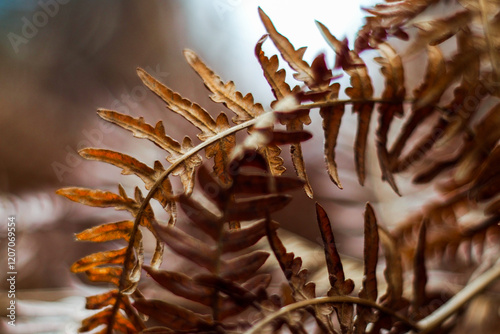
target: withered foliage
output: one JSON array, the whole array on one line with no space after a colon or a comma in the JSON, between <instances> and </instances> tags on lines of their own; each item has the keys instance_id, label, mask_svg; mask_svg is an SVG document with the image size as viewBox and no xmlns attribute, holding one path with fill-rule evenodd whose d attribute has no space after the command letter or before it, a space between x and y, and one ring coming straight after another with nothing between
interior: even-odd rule
<instances>
[{"instance_id":1,"label":"withered foliage","mask_svg":"<svg viewBox=\"0 0 500 334\"><path fill-rule=\"evenodd\" d=\"M366 10L370 14L351 49L347 40L339 40L319 21L318 29L337 56L332 70L321 54L310 64L303 59L305 47L296 49L260 8L259 14L267 32L257 43L254 52L275 97L268 111L249 94L242 95L232 81L224 82L191 49L183 52L187 61L204 82L214 102L221 103L234 114L231 122L224 112L214 118L204 108L173 91L140 68L137 73L146 86L166 103L167 107L199 129L197 145L188 136L180 141L168 136L161 120L154 126L138 118L110 110L98 110L99 116L131 132L135 137L148 139L167 152L166 162L155 161L151 167L129 155L105 149L89 148L79 151L83 158L106 162L122 169L122 174L135 174L145 183L146 196L137 188L131 198L120 184L117 193L81 188L60 188L59 194L86 205L129 211L134 219L97 225L76 235L78 241L102 242L124 240L124 247L88 255L72 264L71 271L85 274L90 281L111 283L113 290L87 299L87 308L99 311L83 321L80 332L125 333L276 333L286 328L289 332L360 333L450 332L462 322L456 316L466 303L500 275L497 263L463 290L467 298L455 298L447 291L441 292L438 304L427 286L429 262L437 257L458 268L464 247L468 263L481 260L484 249L492 246L500 232L500 172L500 88L500 4L494 1L458 0L458 10L446 16L414 21L440 0L406 0L381 4ZM287 193L301 187L310 198L314 198L300 144L313 136L304 129L311 123L309 113L318 109L323 121L325 168L335 186L342 189L335 152L341 121L348 106L358 117L354 148L355 168L360 185L366 182L366 150L374 141L382 177L398 195L405 195L398 187L398 175L404 172L417 184L434 183L441 194L438 200L425 204L420 211L388 230L378 224L373 206L367 203L364 216L364 272L361 289L356 292L338 252L328 213L316 202L316 218L323 242L329 286L326 296L318 296L300 257L288 252L279 236L278 225L270 214L286 207L291 198ZM141 279L153 278L157 286L199 306L191 309L165 300L145 298L139 290ZM269 294L270 275L261 268L271 254L254 246L264 237L288 284ZM427 63L416 88L408 95L405 62L407 54L425 56ZM165 246L199 270L195 275L160 268ZM360 52L375 49L384 81L381 96L374 96L374 80ZM291 88L276 54L268 57L261 48L270 38L300 84ZM150 232L157 244L149 266L144 263L143 235ZM282 146L288 144L297 177L285 176L284 160L280 157ZM175 224L179 207L197 232L194 236ZM333 71L341 71L350 78L350 85L344 88L347 99L339 98L341 87ZM154 198L170 217L166 223L158 221L151 202ZM395 38L410 41L406 52L401 55L393 43ZM378 276L379 250L385 260L384 285ZM452 41L456 46L446 57L441 44ZM377 113L375 138L369 136L373 113ZM403 118L401 129L390 131L395 117ZM413 275L413 285L403 282L409 266ZM183 189L174 189L171 181L178 175ZM236 132L248 132L241 144L236 142ZM251 308L253 317L243 317ZM208 162L203 163L202 150Z\"/></svg>"}]
</instances>

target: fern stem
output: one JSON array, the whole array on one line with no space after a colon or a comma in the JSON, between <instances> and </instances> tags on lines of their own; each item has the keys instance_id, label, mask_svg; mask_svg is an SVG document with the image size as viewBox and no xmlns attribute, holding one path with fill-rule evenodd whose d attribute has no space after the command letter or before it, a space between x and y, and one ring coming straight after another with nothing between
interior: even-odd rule
<instances>
[{"instance_id":1,"label":"fern stem","mask_svg":"<svg viewBox=\"0 0 500 334\"><path fill-rule=\"evenodd\" d=\"M414 329L419 329L418 325L409 319L406 318L385 307L380 305L375 302L365 299L349 296L335 296L331 297L319 297L294 303L283 307L278 311L269 315L243 334L253 334L260 333L266 325L284 315L293 311L312 305L337 303L348 303L362 305L376 309L393 317Z\"/></svg>"},{"instance_id":2,"label":"fern stem","mask_svg":"<svg viewBox=\"0 0 500 334\"><path fill-rule=\"evenodd\" d=\"M437 310L417 323L417 327L420 329L422 334L430 332L441 324L465 304L471 300L489 285L500 277L500 261L497 261L494 266L472 281Z\"/></svg>"},{"instance_id":3,"label":"fern stem","mask_svg":"<svg viewBox=\"0 0 500 334\"><path fill-rule=\"evenodd\" d=\"M310 103L297 106L296 110L297 109L301 110L334 106L341 104L368 103L382 103L393 104L408 103L412 103L416 101L414 99L392 100L388 100L377 98L370 98L368 99L345 99L343 100L339 99L327 101L315 102Z\"/></svg>"}]
</instances>

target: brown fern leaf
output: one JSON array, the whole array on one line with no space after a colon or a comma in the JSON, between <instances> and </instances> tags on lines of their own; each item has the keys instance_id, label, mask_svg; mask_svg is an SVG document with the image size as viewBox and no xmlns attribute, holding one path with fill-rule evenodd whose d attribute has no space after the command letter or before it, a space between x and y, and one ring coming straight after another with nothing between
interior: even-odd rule
<instances>
[{"instance_id":1,"label":"brown fern leaf","mask_svg":"<svg viewBox=\"0 0 500 334\"><path fill-rule=\"evenodd\" d=\"M121 153L110 150L87 148L79 151L79 154L86 159L91 160L95 160L105 162L116 166L122 168L122 174L126 175L133 174L137 175L145 184L145 189L150 190L161 176L164 171L163 167L159 161L155 161L154 169L132 157ZM172 186L169 179L165 178L161 184L160 190L154 194L154 198L159 201L172 218L171 221L175 222L175 201L172 200L173 194Z\"/></svg>"},{"instance_id":2,"label":"brown fern leaf","mask_svg":"<svg viewBox=\"0 0 500 334\"><path fill-rule=\"evenodd\" d=\"M194 186L194 176L195 168L201 164L201 158L198 154L185 158L182 157L194 147L190 139L185 138L181 144L165 134L165 130L162 122L160 120L154 127L144 122L142 117L136 119L130 116L118 113L114 111L102 109L98 111L99 116L106 120L114 123L132 132L135 137L148 139L171 154L166 159L172 164L176 164L180 163L173 172L174 175L179 175L186 193L191 193Z\"/></svg>"},{"instance_id":3,"label":"brown fern leaf","mask_svg":"<svg viewBox=\"0 0 500 334\"><path fill-rule=\"evenodd\" d=\"M166 103L168 108L179 114L203 132L197 136L203 141L213 137L217 134L221 133L230 128L227 117L221 113L215 121L208 113L208 112L197 104L183 98L178 94L174 92L141 69L138 69L139 76L146 85ZM207 158L214 158L214 170L222 182L227 184L230 182L225 167L229 162L229 157L235 146L235 134L222 137L222 138L206 148L206 152ZM197 58L192 51L186 51L186 59ZM192 53L191 57L187 56L188 52ZM197 63L203 64L198 58ZM204 71L210 71L206 66Z\"/></svg>"},{"instance_id":4,"label":"brown fern leaf","mask_svg":"<svg viewBox=\"0 0 500 334\"><path fill-rule=\"evenodd\" d=\"M421 314L422 318L424 316L420 309L426 302L426 292L425 288L427 284L428 279L427 274L425 263L426 239L426 226L427 222L424 220L421 225L418 238L417 245L415 252L414 261L414 273L413 290L412 311L417 314Z\"/></svg>"},{"instance_id":5,"label":"brown fern leaf","mask_svg":"<svg viewBox=\"0 0 500 334\"><path fill-rule=\"evenodd\" d=\"M285 81L286 74L284 70L282 69L278 71L279 63L278 59L275 55L271 59L267 58L262 50L262 45L268 36L264 35L255 46L255 53L261 65L265 77L270 85L276 100L271 103L271 107L276 106L277 102L288 96L295 95L300 92L300 88L297 86L294 87L293 92ZM293 164L295 168L298 177L305 182L304 188L307 195L311 198L313 195L312 188L309 183L306 171L302 150L300 143L291 143L290 150ZM308 125L311 121L308 114L306 114L299 117L282 121L283 124L286 125L288 131L299 131L303 130L303 124Z\"/></svg>"},{"instance_id":6,"label":"brown fern leaf","mask_svg":"<svg viewBox=\"0 0 500 334\"><path fill-rule=\"evenodd\" d=\"M324 153L327 165L328 173L332 181L342 190L342 186L338 174L336 161L335 160L335 149L340 128L342 116L344 115L345 108L345 104L340 103L333 106L320 108L320 114L323 119L323 128L325 137L324 148ZM329 32L328 28L316 20L316 24L326 40L331 44L338 56L345 51L340 42ZM328 99L338 99L338 95L340 90L340 85L337 83L333 83L329 88L328 93L329 91Z\"/></svg>"},{"instance_id":7,"label":"brown fern leaf","mask_svg":"<svg viewBox=\"0 0 500 334\"><path fill-rule=\"evenodd\" d=\"M427 86L427 89L423 91L419 91L419 94L415 94L416 101L414 104L414 109L424 109L429 107L438 102L444 92L461 76L468 65L475 62L481 54L480 50L473 48L468 52L463 54L461 53L456 54L447 64L445 74L435 77L435 81L431 86Z\"/></svg>"},{"instance_id":8,"label":"brown fern leaf","mask_svg":"<svg viewBox=\"0 0 500 334\"><path fill-rule=\"evenodd\" d=\"M324 152L327 169L330 178L339 189L343 189L338 175L337 166L335 159L335 149L341 123L341 120L344 113L345 105L344 103L339 103L332 106L328 106L320 108L320 114L323 120L322 124L324 132ZM331 71L328 69L324 60L324 55L319 55L314 61L312 65L313 73L315 77L319 94L317 99L312 99L315 101L335 101L338 97L340 86L337 82L330 85L331 75ZM322 87L328 87L323 91L321 91ZM321 25L318 21L317 25Z\"/></svg>"},{"instance_id":9,"label":"brown fern leaf","mask_svg":"<svg viewBox=\"0 0 500 334\"><path fill-rule=\"evenodd\" d=\"M373 8L364 8L365 11L382 19L383 26L390 28L400 27L413 18L420 14L432 5L440 1L441 0L408 0L396 2L388 0L386 0L387 4L378 4Z\"/></svg>"},{"instance_id":10,"label":"brown fern leaf","mask_svg":"<svg viewBox=\"0 0 500 334\"><path fill-rule=\"evenodd\" d=\"M307 86L311 88L315 86L315 79L311 67L303 60L303 56L306 50L306 46L296 50L289 40L278 32L270 19L259 6L259 13L261 20L265 27L271 39L280 52L283 58L289 65L292 69L296 71L293 76L296 80L304 82Z\"/></svg>"},{"instance_id":11,"label":"brown fern leaf","mask_svg":"<svg viewBox=\"0 0 500 334\"><path fill-rule=\"evenodd\" d=\"M379 237L378 232L378 228L375 214L371 205L367 202L365 210L364 239L364 274L362 287L359 293L359 297L373 301L376 301L378 293L377 289L376 268L378 260ZM357 316L354 322L354 333L364 333L366 328L367 324L376 320L376 318L370 309L358 304L356 310Z\"/></svg>"},{"instance_id":12,"label":"brown fern leaf","mask_svg":"<svg viewBox=\"0 0 500 334\"><path fill-rule=\"evenodd\" d=\"M233 121L237 124L247 121L261 115L264 111L261 104L254 104L253 97L250 93L244 96L236 89L234 83L230 81L224 84L218 75L216 75L192 50L184 50L184 56L189 64L203 80L207 88L212 92L211 99L215 102L222 103L228 108L235 113L237 117Z\"/></svg>"},{"instance_id":13,"label":"brown fern leaf","mask_svg":"<svg viewBox=\"0 0 500 334\"><path fill-rule=\"evenodd\" d=\"M436 146L440 147L449 143L454 139L462 135L470 124L472 119L479 109L479 104L490 92L480 80L480 60L478 56L471 60L466 68L463 72L461 83L454 91L454 98L446 108L447 112L441 118L445 124L442 136L435 138ZM470 38L470 30L463 29L457 33L458 47L459 52L466 53L473 52L474 46ZM473 105L465 103L468 96L473 96L477 99ZM437 126L434 131L439 131Z\"/></svg>"},{"instance_id":14,"label":"brown fern leaf","mask_svg":"<svg viewBox=\"0 0 500 334\"><path fill-rule=\"evenodd\" d=\"M323 123L322 124L325 138L324 145L324 152L328 173L333 183L341 189L343 189L338 173L335 158L335 149L340 128L342 116L343 117L345 105L343 104L339 104L333 107L325 107L320 109L320 114L323 119ZM341 85L337 85L337 95Z\"/></svg>"},{"instance_id":15,"label":"brown fern leaf","mask_svg":"<svg viewBox=\"0 0 500 334\"><path fill-rule=\"evenodd\" d=\"M207 111L197 104L185 99L177 93L174 92L154 78L141 68L137 68L138 75L146 86L165 102L168 108L177 113L183 117L202 131L203 132L197 136L203 141L215 135L216 131L215 132L216 122Z\"/></svg>"},{"instance_id":16,"label":"brown fern leaf","mask_svg":"<svg viewBox=\"0 0 500 334\"><path fill-rule=\"evenodd\" d=\"M119 184L119 195L111 192L99 190L95 190L84 188L70 187L57 190L56 193L76 202L79 202L85 205L97 207L115 207L116 210L126 210L132 213L134 213L139 207L135 200L132 199L127 196L122 186Z\"/></svg>"},{"instance_id":17,"label":"brown fern leaf","mask_svg":"<svg viewBox=\"0 0 500 334\"><path fill-rule=\"evenodd\" d=\"M474 128L475 138L474 137L473 147L471 147L466 151L459 164L455 176L456 181L469 179L474 173L475 168L483 162L493 150L497 144L500 137L500 133L499 129L500 123L500 118L498 117L500 110L500 104L497 104L491 109L487 113Z\"/></svg>"},{"instance_id":18,"label":"brown fern leaf","mask_svg":"<svg viewBox=\"0 0 500 334\"><path fill-rule=\"evenodd\" d=\"M362 100L371 101L373 96L373 89L366 65L361 59L356 52L350 51L347 45L347 41L341 42L335 38L323 24L317 22L318 27L325 39L337 55L336 64L340 67L350 76L351 86L345 89L346 94L353 100ZM358 176L359 183L363 186L365 178L365 159L366 145L372 111L374 106L374 102L367 102L363 103L353 103L353 112L358 112L358 124L354 148L356 169Z\"/></svg>"},{"instance_id":19,"label":"brown fern leaf","mask_svg":"<svg viewBox=\"0 0 500 334\"><path fill-rule=\"evenodd\" d=\"M424 80L420 86L414 91L414 96L417 102L414 105L410 116L403 127L391 148L389 154L394 161L398 160L408 140L417 127L427 118L435 112L435 108L432 104L438 101L443 91L436 95L436 84L446 73L445 65L442 53L437 47L428 47L428 61L426 73ZM399 171L400 168L399 163L395 163L392 167L393 171ZM419 107L418 105L422 99L426 99L425 107ZM429 96L434 96L433 101L427 101Z\"/></svg>"},{"instance_id":20,"label":"brown fern leaf","mask_svg":"<svg viewBox=\"0 0 500 334\"><path fill-rule=\"evenodd\" d=\"M389 128L394 116L402 116L404 111L403 108L403 101L405 97L404 76L404 72L401 59L390 45L385 43L382 43L377 46L383 57L374 59L382 66L381 71L385 78L384 90L382 94L382 100L393 101L395 103L379 103L379 126L377 130L377 151L379 163L382 171L382 179L387 181L396 193L400 195L398 188L395 182L394 177L390 169L391 163L387 147L387 139Z\"/></svg>"},{"instance_id":21,"label":"brown fern leaf","mask_svg":"<svg viewBox=\"0 0 500 334\"><path fill-rule=\"evenodd\" d=\"M386 264L384 272L384 276L387 283L387 292L380 298L383 305L394 308L402 307L405 302L403 299L403 271L401 257L397 243L393 235L380 226L378 226L378 232L380 241L384 254L386 260Z\"/></svg>"},{"instance_id":22,"label":"brown fern leaf","mask_svg":"<svg viewBox=\"0 0 500 334\"><path fill-rule=\"evenodd\" d=\"M103 308L105 309L82 321L82 325L79 329L79 332L89 332L102 325L107 325L107 328L98 333L113 333L114 331L118 331L122 333L137 333L146 327L140 317L137 315L137 311L132 307L127 297L119 294L117 289L106 294L88 297L87 298L86 308L91 309L98 309Z\"/></svg>"},{"instance_id":23,"label":"brown fern leaf","mask_svg":"<svg viewBox=\"0 0 500 334\"><path fill-rule=\"evenodd\" d=\"M427 46L428 45L438 45L460 32L464 30L469 30L468 27L472 19L472 15L470 11L466 10L464 11L460 11L450 16L435 20L416 23L413 25L418 28L418 36L412 46L409 47L408 54L416 53L419 49Z\"/></svg>"},{"instance_id":24,"label":"brown fern leaf","mask_svg":"<svg viewBox=\"0 0 500 334\"><path fill-rule=\"evenodd\" d=\"M214 165L213 169L216 175L221 182L226 185L230 184L231 180L229 173L226 167L230 164L231 155L236 145L236 139L234 134L226 136L206 148L206 155L208 159L214 157ZM223 112L217 118L215 132L220 133L230 128L230 126L227 117Z\"/></svg>"},{"instance_id":25,"label":"brown fern leaf","mask_svg":"<svg viewBox=\"0 0 500 334\"><path fill-rule=\"evenodd\" d=\"M316 211L317 219L320 230L322 236L324 249L330 284L331 288L328 292L328 296L341 296L348 295L354 290L354 282L350 279L346 280L341 260L336 247L330 221L324 209L316 202ZM343 333L348 333L352 331L353 323L354 308L352 304L344 304L338 305L334 305L339 323Z\"/></svg>"},{"instance_id":26,"label":"brown fern leaf","mask_svg":"<svg viewBox=\"0 0 500 334\"><path fill-rule=\"evenodd\" d=\"M188 331L205 332L209 333L215 330L215 327L209 316L205 316L193 312L184 308L158 300L151 300L139 299L132 305L141 312L148 315L152 318L168 326L168 328L175 331L184 332Z\"/></svg>"}]
</instances>

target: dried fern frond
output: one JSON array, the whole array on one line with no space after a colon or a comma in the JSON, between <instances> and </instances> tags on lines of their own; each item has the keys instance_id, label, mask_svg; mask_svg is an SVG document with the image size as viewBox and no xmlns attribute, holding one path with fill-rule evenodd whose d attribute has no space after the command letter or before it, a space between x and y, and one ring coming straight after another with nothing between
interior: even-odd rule
<instances>
[{"instance_id":1,"label":"dried fern frond","mask_svg":"<svg viewBox=\"0 0 500 334\"><path fill-rule=\"evenodd\" d=\"M464 288L463 294L450 299L436 311L428 287L428 263L433 254L446 253L445 259L453 258L464 245L486 246L488 237L499 235L500 107L497 100L500 62L497 55L500 6L494 2L467 0L459 1L463 8L449 16L413 24L413 20L439 0L409 0L380 4L367 11L373 15L361 29L352 50L347 40L338 40L323 23L316 22L320 32L335 52L335 69L340 68L350 79L349 87L342 87L321 54L310 64L303 59L306 48L295 48L288 38L281 34L261 8L258 12L267 32L255 45L255 54L275 98L267 112L251 95L239 92L232 81L225 82L192 50L184 50L185 59L203 81L213 101L222 104L236 116L231 121L223 111L214 117L201 106L183 97L141 69L136 71L145 85L165 103L167 108L198 129L198 142L186 137L178 141L167 134L161 120L153 126L138 118L105 109L98 110L99 116L131 132L135 137L149 140L167 153L166 162L156 161L150 166L129 155L108 149L88 148L79 151L82 157L115 165L126 175L136 175L145 183L146 196L137 187L132 199L120 185L118 193L74 187L59 189L58 194L85 205L129 211L133 219L99 225L76 234L77 240L91 242L124 241L124 247L88 255L73 264L71 271L84 273L90 281L111 283L111 291L87 298L87 308L100 311L83 321L80 332L88 332L104 325L103 333L225 333L266 331L276 333L284 329L294 333L306 333L311 323L324 333L364 333L370 328L371 332L445 331L459 323L453 318L443 328L443 323L477 293L500 276L497 266L485 272L480 281ZM322 120L325 168L333 184L342 189L335 153L342 119L348 104L357 115L354 149L354 166L361 186L366 182L366 153L371 141L369 128L374 110L378 113L377 127L374 140L382 178L399 195L404 195L397 185L398 174L407 173L418 183L442 182L437 190L443 195L434 202L425 204L421 212L403 220L390 232L378 224L372 205L366 204L364 219L364 277L358 297L351 296L355 285L343 267L326 209L316 203L316 217L323 242L329 286L327 296L318 296L300 257L286 250L277 231L279 225L271 219L271 213L285 208L292 198L284 193L302 187L309 198L314 197L301 144L313 136L307 129L311 122L310 113L318 110ZM419 29L408 52L426 49L427 66L420 83L408 97L405 53L399 54L391 43L392 37L408 38L410 29ZM162 300L145 298L138 289L143 269L164 289L200 306L193 309ZM272 277L259 271L269 256L268 252L252 249L264 235L288 283L273 296L266 293ZM165 245L200 271L192 277L182 272L160 269ZM369 48L377 50L381 56L375 58L383 77L381 97L374 96L373 78L359 52ZM267 56L261 48L267 39L271 40L302 86L290 87L277 55ZM150 265L144 265L143 230L152 233L156 244ZM384 250L386 293L380 297L376 272L379 264L379 245ZM283 145L290 145L291 158L297 178L286 176L281 152ZM198 234L192 235L175 225L179 206ZM413 263L413 291L409 295L404 287L405 265ZM151 202L154 198L164 208L169 220L165 225L158 222ZM255 322L234 320L250 308L256 312ZM451 37L458 45L449 56L440 49ZM162 325L148 328L141 313L147 315ZM401 130L392 129L395 117L403 118ZM173 176L180 177L181 189L173 189ZM237 143L236 134L247 131L242 142ZM195 182L204 196L195 196ZM342 88L348 99L338 98ZM279 121L286 129L275 128ZM203 165L202 150L208 161ZM473 218L463 219L464 212Z\"/></svg>"}]
</instances>

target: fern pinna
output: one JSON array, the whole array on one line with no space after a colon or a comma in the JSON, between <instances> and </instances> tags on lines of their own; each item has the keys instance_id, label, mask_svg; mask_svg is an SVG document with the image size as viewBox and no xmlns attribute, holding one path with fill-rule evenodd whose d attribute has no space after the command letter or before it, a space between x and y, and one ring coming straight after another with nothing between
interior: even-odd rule
<instances>
[{"instance_id":1,"label":"fern pinna","mask_svg":"<svg viewBox=\"0 0 500 334\"><path fill-rule=\"evenodd\" d=\"M448 16L412 23L424 11L440 0L408 0L381 4L366 10L370 13L351 50L347 40L337 40L323 23L316 22L320 32L336 54L334 70L341 69L350 79L350 86L344 89L348 99L339 99L340 84L321 54L310 64L303 60L305 48L296 49L274 26L269 17L259 8L259 13L267 33L256 43L255 54L275 97L268 112L249 95L238 92L232 81L224 82L192 51L185 50L185 58L210 90L212 100L225 105L235 116L231 122L224 112L213 118L203 107L184 98L139 68L137 73L145 85L166 103L167 108L180 115L200 130L197 145L188 136L180 142L166 134L162 121L153 126L138 118L105 109L97 111L100 117L132 132L135 137L148 139L168 153L166 168L159 160L149 166L128 155L105 149L88 148L80 151L82 157L112 164L122 169L122 174L135 174L145 183L146 196L137 188L131 198L120 185L117 193L79 188L61 188L58 193L72 200L95 207L112 207L130 212L134 219L108 223L88 229L76 235L77 240L99 242L124 239L126 247L89 255L74 263L70 270L84 273L90 281L109 282L116 287L109 292L87 298L87 308L101 310L83 321L80 333L100 329L102 333L245 333L277 332L284 328L293 333L306 333L312 326L324 333L378 333L388 329L392 333L419 332L447 332L461 322L456 317L446 322L472 298L500 275L498 264L487 270L455 296L442 293L438 305L426 288L428 259L437 254L456 261L457 249L464 244L472 251L473 240L483 247L491 246L491 237L499 234L500 207L499 200L500 115L498 109L500 62L498 55L498 3L470 0L459 0L456 12ZM300 145L312 135L303 129L311 123L309 111L319 109L324 135L324 156L327 172L334 185L342 189L341 177L337 170L335 151L342 119L348 105L358 117L354 148L354 161L359 183L363 185L366 179L366 157L372 113L378 112L375 144L382 177L398 195L402 195L397 183L397 174L405 172L414 175L414 183L428 183L440 178L441 199L425 205L421 212L407 218L390 231L378 225L372 205L365 205L364 278L357 297L353 296L354 284L344 272L327 213L320 204L316 204L317 222L322 236L330 286L326 296L318 297L299 256L287 252L277 232L279 224L271 219L271 213L284 208L290 199L286 192L303 187L309 198L315 198ZM407 96L404 58L389 42L395 38L411 41L406 54L427 50L427 66L421 82L411 96ZM145 298L138 289L143 269L160 287L203 306L195 311L166 301ZM288 283L275 294L267 292L271 275L258 272L268 257L268 252L255 250L254 245L264 236ZM200 268L200 273L192 277L184 273L160 269L165 245ZM359 53L368 49L377 50L380 56L375 58L384 80L381 96L375 97L372 76ZM302 85L290 88L276 54L268 58L261 48L269 37ZM202 240L175 226L179 206L193 226L207 237ZM147 229L157 241L150 265L144 265L143 234ZM376 270L379 257L379 243L385 258L386 293L380 296ZM280 149L283 145L289 145L296 177L283 176L285 169ZM159 202L169 216L168 222L158 222L151 204L152 198ZM412 264L414 276L412 292L404 291L404 268ZM456 40L456 47L447 59L439 45L449 40ZM395 117L405 117L402 128L393 136L389 133ZM251 307L258 313L253 322L237 318ZM175 190L171 182L172 176L179 176L183 189ZM238 144L235 134L246 129L249 135ZM209 172L200 153L203 149L213 168ZM464 226L459 216L467 211L471 217ZM152 328L146 320L148 315L155 321ZM195 179L201 190L195 190Z\"/></svg>"}]
</instances>

